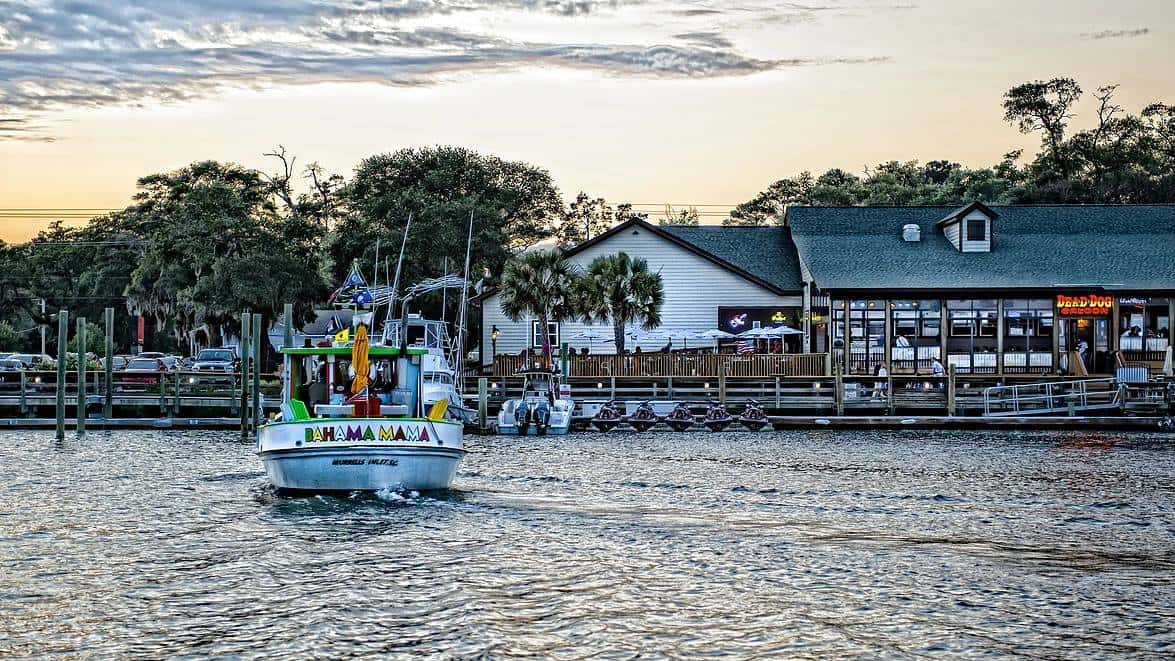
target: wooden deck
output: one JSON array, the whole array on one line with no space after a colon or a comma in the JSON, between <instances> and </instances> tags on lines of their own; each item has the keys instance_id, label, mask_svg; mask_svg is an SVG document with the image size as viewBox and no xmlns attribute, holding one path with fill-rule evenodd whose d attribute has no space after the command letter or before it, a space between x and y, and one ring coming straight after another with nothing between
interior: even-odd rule
<instances>
[{"instance_id":1,"label":"wooden deck","mask_svg":"<svg viewBox=\"0 0 1175 661\"><path fill-rule=\"evenodd\" d=\"M642 354L570 356L568 360L568 374L573 377L586 378L619 377L717 377L721 374L734 377L754 377L821 376L827 374L828 358L827 354L757 354L747 355L675 352L671 353L646 353ZM527 358L520 356L499 356L493 362L492 375L498 377L514 376L527 362ZM539 365L532 356L530 366Z\"/></svg>"}]
</instances>

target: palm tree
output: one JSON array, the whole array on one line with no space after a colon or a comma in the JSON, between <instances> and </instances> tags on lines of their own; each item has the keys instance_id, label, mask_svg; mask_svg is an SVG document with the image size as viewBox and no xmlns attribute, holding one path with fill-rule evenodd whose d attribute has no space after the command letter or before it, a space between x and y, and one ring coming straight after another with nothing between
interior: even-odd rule
<instances>
[{"instance_id":1,"label":"palm tree","mask_svg":"<svg viewBox=\"0 0 1175 661\"><path fill-rule=\"evenodd\" d=\"M529 316L537 317L543 333L542 347L545 365L551 365L551 348L548 339L547 329L550 322L557 322L575 316L572 293L577 277L577 269L563 260L561 253L555 250L524 253L510 261L504 266L500 287L502 312L515 323Z\"/></svg>"},{"instance_id":2,"label":"palm tree","mask_svg":"<svg viewBox=\"0 0 1175 661\"><path fill-rule=\"evenodd\" d=\"M617 353L624 352L625 326L635 322L647 331L660 326L664 292L661 274L650 272L645 259L633 259L623 251L612 255L601 256L592 261L584 275L577 280L576 303L580 314L586 321L611 320Z\"/></svg>"}]
</instances>

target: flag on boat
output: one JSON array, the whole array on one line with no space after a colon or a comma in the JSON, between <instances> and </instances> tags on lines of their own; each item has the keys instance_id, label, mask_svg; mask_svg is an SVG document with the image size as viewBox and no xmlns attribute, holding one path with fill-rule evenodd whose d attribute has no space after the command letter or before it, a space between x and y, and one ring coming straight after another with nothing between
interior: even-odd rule
<instances>
[{"instance_id":1,"label":"flag on boat","mask_svg":"<svg viewBox=\"0 0 1175 661\"><path fill-rule=\"evenodd\" d=\"M752 354L755 353L755 350L751 343L744 340L739 340L736 345L736 351L738 355Z\"/></svg>"},{"instance_id":2,"label":"flag on boat","mask_svg":"<svg viewBox=\"0 0 1175 661\"><path fill-rule=\"evenodd\" d=\"M333 336L333 341L337 343L347 343L350 339L350 328L344 328Z\"/></svg>"},{"instance_id":3,"label":"flag on boat","mask_svg":"<svg viewBox=\"0 0 1175 661\"><path fill-rule=\"evenodd\" d=\"M369 304L373 301L373 297L364 278L359 271L357 262L353 262L351 269L343 284L328 297L328 304L334 304L341 299L356 305L364 305Z\"/></svg>"},{"instance_id":4,"label":"flag on boat","mask_svg":"<svg viewBox=\"0 0 1175 661\"><path fill-rule=\"evenodd\" d=\"M343 329L344 326L337 314L332 314L329 320L328 325L326 330L327 334L332 335Z\"/></svg>"}]
</instances>

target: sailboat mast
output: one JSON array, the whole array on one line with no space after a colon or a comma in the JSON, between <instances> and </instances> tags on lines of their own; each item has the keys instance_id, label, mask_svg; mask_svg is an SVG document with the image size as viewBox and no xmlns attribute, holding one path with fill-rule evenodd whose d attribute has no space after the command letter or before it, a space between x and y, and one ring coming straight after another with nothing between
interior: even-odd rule
<instances>
[{"instance_id":1,"label":"sailboat mast","mask_svg":"<svg viewBox=\"0 0 1175 661\"><path fill-rule=\"evenodd\" d=\"M393 318L394 314L394 307L398 293L402 264L413 216L414 215L410 212L405 228L398 260L390 298L388 303L389 307L388 316ZM407 328L401 328L400 331L406 337Z\"/></svg>"},{"instance_id":2,"label":"sailboat mast","mask_svg":"<svg viewBox=\"0 0 1175 661\"><path fill-rule=\"evenodd\" d=\"M456 371L459 393L462 386L461 372L462 374L466 318L468 283L470 275L470 266L474 213L471 209L469 220L469 226L462 289L459 304L460 306L456 358L454 365Z\"/></svg>"}]
</instances>

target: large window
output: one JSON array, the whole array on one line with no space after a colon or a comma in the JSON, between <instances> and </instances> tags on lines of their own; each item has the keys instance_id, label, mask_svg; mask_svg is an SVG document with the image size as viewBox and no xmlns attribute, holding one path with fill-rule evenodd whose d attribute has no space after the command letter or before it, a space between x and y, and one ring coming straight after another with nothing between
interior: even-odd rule
<instances>
[{"instance_id":1,"label":"large window","mask_svg":"<svg viewBox=\"0 0 1175 661\"><path fill-rule=\"evenodd\" d=\"M996 349L998 329L998 311L996 299L963 299L947 301L949 332L947 343L948 365L954 365L960 373L990 373L996 371Z\"/></svg>"},{"instance_id":2,"label":"large window","mask_svg":"<svg viewBox=\"0 0 1175 661\"><path fill-rule=\"evenodd\" d=\"M940 357L941 313L939 300L891 300L893 333L893 346L891 350L892 364L895 370L927 371L933 369L932 359Z\"/></svg>"},{"instance_id":3,"label":"large window","mask_svg":"<svg viewBox=\"0 0 1175 661\"><path fill-rule=\"evenodd\" d=\"M885 300L854 300L848 302L847 309L845 300L833 302L834 312L833 344L839 357L843 359L844 351L848 351L848 368L850 372L866 373L872 370L875 365L884 361L885 311ZM849 337L846 342L844 335L846 314L849 328Z\"/></svg>"},{"instance_id":4,"label":"large window","mask_svg":"<svg viewBox=\"0 0 1175 661\"><path fill-rule=\"evenodd\" d=\"M1171 323L1167 298L1131 297L1120 297L1118 301L1119 315L1119 348L1129 360L1162 360L1170 343Z\"/></svg>"},{"instance_id":5,"label":"large window","mask_svg":"<svg viewBox=\"0 0 1175 661\"><path fill-rule=\"evenodd\" d=\"M1052 370L1052 338L1054 330L1054 320L1053 303L1052 299L1006 299L1004 303L1004 367L1007 372L1047 372Z\"/></svg>"}]
</instances>

